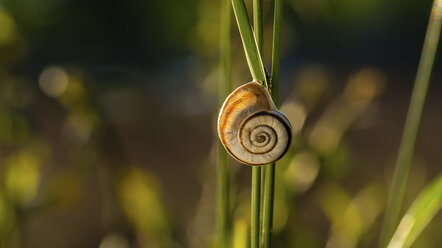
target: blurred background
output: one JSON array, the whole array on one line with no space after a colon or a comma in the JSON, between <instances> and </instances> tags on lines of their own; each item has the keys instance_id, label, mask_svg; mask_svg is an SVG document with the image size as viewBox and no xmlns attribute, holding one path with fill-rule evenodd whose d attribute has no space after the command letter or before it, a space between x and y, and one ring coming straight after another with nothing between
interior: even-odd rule
<instances>
[{"instance_id":1,"label":"blurred background","mask_svg":"<svg viewBox=\"0 0 442 248\"><path fill-rule=\"evenodd\" d=\"M216 144L215 121L218 110L217 104L219 43L219 1L192 0L106 1L64 0L0 0L0 247L86 247L115 248L140 247L212 247L214 235ZM432 2L428 0L286 0L284 10L281 73L281 110L291 121L295 137L288 153L277 166L274 235L275 247L374 247L377 242L385 203ZM413 166L410 175L405 204L406 208L426 184L441 171L442 147L442 72L440 55L436 61ZM248 234L251 168L231 161L231 203L233 240L236 247L246 247ZM235 23L232 22L232 43L233 83L235 87L251 80ZM440 247L442 216L438 215L418 239L414 247L427 248ZM273 1L265 0L264 60L270 65Z\"/></svg>"}]
</instances>

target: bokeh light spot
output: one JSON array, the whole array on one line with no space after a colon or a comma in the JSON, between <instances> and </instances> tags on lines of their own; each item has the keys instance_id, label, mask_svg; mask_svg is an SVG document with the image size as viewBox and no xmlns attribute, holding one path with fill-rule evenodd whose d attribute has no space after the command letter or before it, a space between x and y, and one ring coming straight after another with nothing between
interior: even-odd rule
<instances>
[{"instance_id":1,"label":"bokeh light spot","mask_svg":"<svg viewBox=\"0 0 442 248\"><path fill-rule=\"evenodd\" d=\"M128 241L125 237L120 234L116 233L112 233L105 236L100 243L99 248L129 248L130 246L129 242Z\"/></svg>"},{"instance_id":2,"label":"bokeh light spot","mask_svg":"<svg viewBox=\"0 0 442 248\"><path fill-rule=\"evenodd\" d=\"M24 206L30 203L36 194L40 178L39 163L38 159L33 153L29 152L23 152L11 156L8 160L6 164L5 182L6 188L8 192L18 204Z\"/></svg>"},{"instance_id":3,"label":"bokeh light spot","mask_svg":"<svg viewBox=\"0 0 442 248\"><path fill-rule=\"evenodd\" d=\"M16 32L16 28L14 20L13 20L9 14L0 8L0 45L6 44L12 42L14 39Z\"/></svg>"},{"instance_id":4,"label":"bokeh light spot","mask_svg":"<svg viewBox=\"0 0 442 248\"><path fill-rule=\"evenodd\" d=\"M43 70L43 71L40 75L39 80L39 84L42 91L47 95L53 97L58 97L62 95L66 90L68 85L69 79L68 75L64 69L60 67L57 67L49 67Z\"/></svg>"}]
</instances>

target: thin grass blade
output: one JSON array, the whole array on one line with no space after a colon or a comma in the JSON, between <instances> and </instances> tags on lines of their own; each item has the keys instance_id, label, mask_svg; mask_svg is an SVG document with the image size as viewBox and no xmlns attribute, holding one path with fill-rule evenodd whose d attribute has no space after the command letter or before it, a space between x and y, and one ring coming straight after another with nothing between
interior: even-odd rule
<instances>
[{"instance_id":1,"label":"thin grass blade","mask_svg":"<svg viewBox=\"0 0 442 248\"><path fill-rule=\"evenodd\" d=\"M272 98L276 106L280 105L279 104L279 78L281 34L282 24L283 0L275 0L274 13L274 28L273 33L272 56L272 83L271 92ZM268 248L271 247L271 243L273 220L274 194L275 172L275 163L272 164L265 167L266 171L264 199L263 214L263 225L262 244L264 248Z\"/></svg>"},{"instance_id":2,"label":"thin grass blade","mask_svg":"<svg viewBox=\"0 0 442 248\"><path fill-rule=\"evenodd\" d=\"M260 239L261 209L262 211L261 204L262 195L261 188L261 167L252 167L252 181L251 208L251 248L260 248ZM256 38L258 50L261 55L262 53L263 47L263 0L254 0L253 3L254 34Z\"/></svg>"},{"instance_id":3,"label":"thin grass blade","mask_svg":"<svg viewBox=\"0 0 442 248\"><path fill-rule=\"evenodd\" d=\"M218 141L218 152L217 175L217 206L216 215L217 247L223 248L226 247L230 247L230 226L229 203L229 183L228 156L227 152L221 143ZM220 40L219 87L219 106L222 106L224 100L231 91L231 29L232 10L230 5L229 0L221 0Z\"/></svg>"},{"instance_id":4,"label":"thin grass blade","mask_svg":"<svg viewBox=\"0 0 442 248\"><path fill-rule=\"evenodd\" d=\"M389 194L384 222L380 238L379 247L386 247L387 243L397 226L407 183L409 171L413 157L416 142L429 83L430 78L439 39L441 29L442 7L442 0L435 0L433 5L422 52L409 108L397 159L391 187Z\"/></svg>"},{"instance_id":5,"label":"thin grass blade","mask_svg":"<svg viewBox=\"0 0 442 248\"><path fill-rule=\"evenodd\" d=\"M253 79L259 82L263 83L267 86L266 78L263 64L262 60L255 37L253 33L247 12L245 4L243 0L231 0L232 4L239 29L241 38L243 43L245 53L248 63L249 68Z\"/></svg>"},{"instance_id":6,"label":"thin grass blade","mask_svg":"<svg viewBox=\"0 0 442 248\"><path fill-rule=\"evenodd\" d=\"M415 200L410 208L400 223L388 247L389 248L395 248L410 247L422 231L442 207L442 174L441 174L428 186L427 186Z\"/></svg>"}]
</instances>

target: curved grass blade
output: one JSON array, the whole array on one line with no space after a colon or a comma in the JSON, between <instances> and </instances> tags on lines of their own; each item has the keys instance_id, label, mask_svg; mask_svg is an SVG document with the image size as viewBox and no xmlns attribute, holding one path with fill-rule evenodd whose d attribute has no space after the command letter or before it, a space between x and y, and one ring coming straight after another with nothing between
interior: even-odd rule
<instances>
[{"instance_id":1,"label":"curved grass blade","mask_svg":"<svg viewBox=\"0 0 442 248\"><path fill-rule=\"evenodd\" d=\"M395 248L410 247L422 231L442 207L442 173L430 185L426 187L416 199L400 223L388 247L389 248Z\"/></svg>"},{"instance_id":2,"label":"curved grass blade","mask_svg":"<svg viewBox=\"0 0 442 248\"><path fill-rule=\"evenodd\" d=\"M263 64L260 52L259 51L255 37L252 31L251 25L248 16L244 0L231 0L232 4L243 44L245 53L250 71L253 79L259 82L264 84L268 89L268 83L267 83Z\"/></svg>"},{"instance_id":3,"label":"curved grass blade","mask_svg":"<svg viewBox=\"0 0 442 248\"><path fill-rule=\"evenodd\" d=\"M380 238L379 247L386 247L387 243L397 226L404 196L411 164L420 124L423 110L428 89L429 82L439 39L441 29L442 9L442 0L435 0L433 5L428 27L420 60L407 116L395 168L387 205L384 221Z\"/></svg>"}]
</instances>

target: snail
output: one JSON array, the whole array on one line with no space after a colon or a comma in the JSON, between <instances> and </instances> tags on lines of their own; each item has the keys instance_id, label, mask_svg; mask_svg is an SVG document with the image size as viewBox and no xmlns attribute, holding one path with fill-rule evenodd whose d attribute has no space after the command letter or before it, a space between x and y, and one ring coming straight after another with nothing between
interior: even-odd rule
<instances>
[{"instance_id":1,"label":"snail","mask_svg":"<svg viewBox=\"0 0 442 248\"><path fill-rule=\"evenodd\" d=\"M218 134L221 142L229 153L237 160L242 163L249 165L256 166L272 163L280 159L285 153L290 145L292 132L290 122L282 113L278 111L267 90L257 82L250 82L239 87L230 94L225 101L220 111L218 118Z\"/></svg>"}]
</instances>

